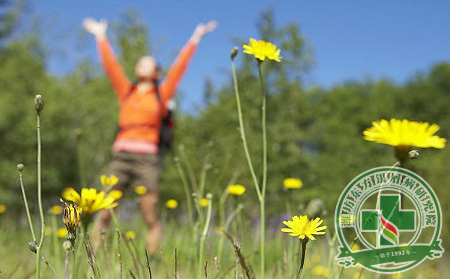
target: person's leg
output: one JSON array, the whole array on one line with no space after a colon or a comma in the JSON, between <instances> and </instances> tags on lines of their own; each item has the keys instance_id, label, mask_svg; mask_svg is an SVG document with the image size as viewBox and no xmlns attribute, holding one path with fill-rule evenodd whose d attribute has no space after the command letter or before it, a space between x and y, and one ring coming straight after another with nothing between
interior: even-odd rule
<instances>
[{"instance_id":1,"label":"person's leg","mask_svg":"<svg viewBox=\"0 0 450 279\"><path fill-rule=\"evenodd\" d=\"M135 186L144 186L147 188L147 192L143 195L142 195L140 200L141 204L140 206L143 218L147 226L146 243L146 247L149 252L153 254L158 251L160 242L162 237L162 230L158 212L159 190L159 159L157 154L146 154L141 156L140 166L135 168L136 171L135 176L136 177Z\"/></svg>"},{"instance_id":2,"label":"person's leg","mask_svg":"<svg viewBox=\"0 0 450 279\"><path fill-rule=\"evenodd\" d=\"M115 190L119 190L123 191L131 178L131 174L130 170L132 166L130 164L128 158L130 154L119 152L113 152L111 160L106 171L105 175L109 176L114 175L118 177L118 183L112 188ZM94 226L92 233L92 245L95 252L99 246L101 242L101 234L103 230L107 235L109 232L109 227L111 223L111 215L109 210L102 210L98 215L95 221Z\"/></svg>"},{"instance_id":3,"label":"person's leg","mask_svg":"<svg viewBox=\"0 0 450 279\"><path fill-rule=\"evenodd\" d=\"M145 222L147 226L146 243L146 247L149 253L154 254L158 251L160 242L162 237L162 233L161 224L158 215L158 207L159 193L156 191L150 191L145 194L141 196L141 211Z\"/></svg>"}]
</instances>

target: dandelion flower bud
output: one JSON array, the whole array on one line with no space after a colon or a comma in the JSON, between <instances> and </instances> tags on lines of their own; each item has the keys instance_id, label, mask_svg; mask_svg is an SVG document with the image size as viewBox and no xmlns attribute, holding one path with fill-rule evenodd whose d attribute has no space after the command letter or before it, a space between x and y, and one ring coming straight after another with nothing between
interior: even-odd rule
<instances>
[{"instance_id":1,"label":"dandelion flower bud","mask_svg":"<svg viewBox=\"0 0 450 279\"><path fill-rule=\"evenodd\" d=\"M18 164L17 166L17 170L20 172L22 172L24 168L24 165L22 164Z\"/></svg>"},{"instance_id":2,"label":"dandelion flower bud","mask_svg":"<svg viewBox=\"0 0 450 279\"><path fill-rule=\"evenodd\" d=\"M44 106L44 101L42 97L42 95L36 95L34 100L35 108L38 114L43 110Z\"/></svg>"},{"instance_id":3,"label":"dandelion flower bud","mask_svg":"<svg viewBox=\"0 0 450 279\"><path fill-rule=\"evenodd\" d=\"M418 159L420 157L420 153L416 150L411 150L408 155L409 155L409 158L412 159Z\"/></svg>"},{"instance_id":4,"label":"dandelion flower bud","mask_svg":"<svg viewBox=\"0 0 450 279\"><path fill-rule=\"evenodd\" d=\"M231 50L231 58L233 61L235 57L236 57L238 53L238 49L239 48L235 47Z\"/></svg>"},{"instance_id":5,"label":"dandelion flower bud","mask_svg":"<svg viewBox=\"0 0 450 279\"><path fill-rule=\"evenodd\" d=\"M70 251L72 248L73 247L71 242L67 240L65 241L64 241L63 245L63 249L66 251Z\"/></svg>"},{"instance_id":6,"label":"dandelion flower bud","mask_svg":"<svg viewBox=\"0 0 450 279\"><path fill-rule=\"evenodd\" d=\"M37 251L37 243L34 241L30 241L28 245L29 249L33 252L36 253Z\"/></svg>"}]
</instances>

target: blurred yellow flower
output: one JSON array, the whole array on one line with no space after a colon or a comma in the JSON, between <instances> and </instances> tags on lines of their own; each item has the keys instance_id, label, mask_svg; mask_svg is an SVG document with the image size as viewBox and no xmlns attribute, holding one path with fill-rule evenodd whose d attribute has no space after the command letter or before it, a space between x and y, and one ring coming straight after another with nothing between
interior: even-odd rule
<instances>
[{"instance_id":1,"label":"blurred yellow flower","mask_svg":"<svg viewBox=\"0 0 450 279\"><path fill-rule=\"evenodd\" d=\"M305 214L300 216L294 216L291 221L286 221L282 222L289 228L282 228L281 231L288 233L292 236L299 236L300 239L305 239L306 236L311 240L315 240L313 234L320 235L325 234L323 230L327 228L326 226L319 227L323 221L318 217L313 220L308 220L308 218Z\"/></svg>"},{"instance_id":2,"label":"blurred yellow flower","mask_svg":"<svg viewBox=\"0 0 450 279\"><path fill-rule=\"evenodd\" d=\"M109 176L109 177L105 175L101 175L100 179L101 181L102 186L107 187L111 187L117 184L118 182L118 177L114 175Z\"/></svg>"},{"instance_id":3,"label":"blurred yellow flower","mask_svg":"<svg viewBox=\"0 0 450 279\"><path fill-rule=\"evenodd\" d=\"M66 188L62 194L63 199L74 202L77 206L81 207L84 214L90 215L94 214L94 213L103 209L108 209L116 207L119 204L115 201L122 196L122 192L117 190L113 190L106 195L104 191L97 192L96 188L81 188L81 195L76 192L73 188Z\"/></svg>"},{"instance_id":4,"label":"blurred yellow flower","mask_svg":"<svg viewBox=\"0 0 450 279\"><path fill-rule=\"evenodd\" d=\"M65 229L67 228L62 228L58 229L56 233L59 238L66 238L66 237L68 233L69 232Z\"/></svg>"},{"instance_id":5,"label":"blurred yellow flower","mask_svg":"<svg viewBox=\"0 0 450 279\"><path fill-rule=\"evenodd\" d=\"M238 196L244 194L244 193L246 190L246 189L243 185L237 184L238 185L234 185L228 186L227 191L228 195L229 194Z\"/></svg>"},{"instance_id":6,"label":"blurred yellow flower","mask_svg":"<svg viewBox=\"0 0 450 279\"><path fill-rule=\"evenodd\" d=\"M366 278L363 273L362 275L360 270L359 272L355 273L354 272L353 279L366 279Z\"/></svg>"},{"instance_id":7,"label":"blurred yellow flower","mask_svg":"<svg viewBox=\"0 0 450 279\"><path fill-rule=\"evenodd\" d=\"M280 53L280 49L279 49L273 44L269 42L267 42L263 40L256 40L252 38L250 38L249 43L248 45L243 44L244 52L244 53L248 54L253 55L258 59L263 62L266 58L272 60L279 62L281 61Z\"/></svg>"},{"instance_id":8,"label":"blurred yellow flower","mask_svg":"<svg viewBox=\"0 0 450 279\"><path fill-rule=\"evenodd\" d=\"M52 206L49 210L49 212L53 215L58 215L62 214L63 210L62 206L59 205L56 205Z\"/></svg>"},{"instance_id":9,"label":"blurred yellow flower","mask_svg":"<svg viewBox=\"0 0 450 279\"><path fill-rule=\"evenodd\" d=\"M440 128L438 125L425 122L418 122L410 121L405 119L401 120L393 119L388 120L382 119L381 120L372 122L372 127L366 129L363 133L365 140L372 141L393 146L417 147L426 148L432 147L441 149L445 147L446 139L434 135Z\"/></svg>"},{"instance_id":10,"label":"blurred yellow flower","mask_svg":"<svg viewBox=\"0 0 450 279\"><path fill-rule=\"evenodd\" d=\"M6 205L0 204L0 214L1 214L5 212L7 208Z\"/></svg>"},{"instance_id":11,"label":"blurred yellow flower","mask_svg":"<svg viewBox=\"0 0 450 279\"><path fill-rule=\"evenodd\" d=\"M170 209L173 209L177 208L178 204L178 202L174 199L170 199L166 201L166 207Z\"/></svg>"},{"instance_id":12,"label":"blurred yellow flower","mask_svg":"<svg viewBox=\"0 0 450 279\"><path fill-rule=\"evenodd\" d=\"M321 276L326 277L328 277L328 268L325 267L321 265L318 265L314 267L312 271L312 274Z\"/></svg>"},{"instance_id":13,"label":"blurred yellow flower","mask_svg":"<svg viewBox=\"0 0 450 279\"><path fill-rule=\"evenodd\" d=\"M215 227L215 233L220 235L223 234L223 229L225 228L221 227Z\"/></svg>"},{"instance_id":14,"label":"blurred yellow flower","mask_svg":"<svg viewBox=\"0 0 450 279\"><path fill-rule=\"evenodd\" d=\"M285 188L290 189L296 189L301 188L303 187L303 183L302 180L295 178L286 178L285 180L284 178L284 183L283 183Z\"/></svg>"},{"instance_id":15,"label":"blurred yellow flower","mask_svg":"<svg viewBox=\"0 0 450 279\"><path fill-rule=\"evenodd\" d=\"M401 273L394 273L396 274L392 274L391 277L393 279L399 279L403 278L403 274ZM430 276L429 278L431 278Z\"/></svg>"},{"instance_id":16,"label":"blurred yellow flower","mask_svg":"<svg viewBox=\"0 0 450 279\"><path fill-rule=\"evenodd\" d=\"M125 234L126 238L131 240L135 239L136 235L134 231L127 231Z\"/></svg>"},{"instance_id":17,"label":"blurred yellow flower","mask_svg":"<svg viewBox=\"0 0 450 279\"><path fill-rule=\"evenodd\" d=\"M75 234L80 221L80 217L82 210L77 205L73 204L69 204L65 203L64 206L64 210L63 221L66 227L67 231L71 232L71 233Z\"/></svg>"},{"instance_id":18,"label":"blurred yellow flower","mask_svg":"<svg viewBox=\"0 0 450 279\"><path fill-rule=\"evenodd\" d=\"M352 251L357 251L361 249L359 245L355 243L351 248Z\"/></svg>"},{"instance_id":19,"label":"blurred yellow flower","mask_svg":"<svg viewBox=\"0 0 450 279\"><path fill-rule=\"evenodd\" d=\"M201 207L208 207L209 203L209 200L205 198L202 198L199 203Z\"/></svg>"},{"instance_id":20,"label":"blurred yellow flower","mask_svg":"<svg viewBox=\"0 0 450 279\"><path fill-rule=\"evenodd\" d=\"M140 195L144 195L147 191L147 188L144 186L140 185L140 186L135 187L135 189L134 189L136 194Z\"/></svg>"}]
</instances>

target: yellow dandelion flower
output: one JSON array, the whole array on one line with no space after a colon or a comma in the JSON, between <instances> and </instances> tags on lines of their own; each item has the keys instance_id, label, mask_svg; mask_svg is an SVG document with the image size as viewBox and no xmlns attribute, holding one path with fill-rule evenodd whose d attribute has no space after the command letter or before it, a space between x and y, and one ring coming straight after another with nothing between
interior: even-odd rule
<instances>
[{"instance_id":1,"label":"yellow dandelion flower","mask_svg":"<svg viewBox=\"0 0 450 279\"><path fill-rule=\"evenodd\" d=\"M100 179L102 186L107 187L111 187L117 184L118 182L118 177L114 175L109 176L103 175L101 175Z\"/></svg>"},{"instance_id":2,"label":"yellow dandelion flower","mask_svg":"<svg viewBox=\"0 0 450 279\"><path fill-rule=\"evenodd\" d=\"M147 188L144 186L141 185L136 187L135 188L134 190L137 195L143 195L147 192Z\"/></svg>"},{"instance_id":3,"label":"yellow dandelion flower","mask_svg":"<svg viewBox=\"0 0 450 279\"><path fill-rule=\"evenodd\" d=\"M321 265L318 265L314 267L312 271L312 274L321 276L328 277L328 268L325 267Z\"/></svg>"},{"instance_id":4,"label":"yellow dandelion flower","mask_svg":"<svg viewBox=\"0 0 450 279\"><path fill-rule=\"evenodd\" d=\"M77 205L73 204L69 204L65 203L64 208L63 221L66 227L67 231L68 231L75 234L80 221L80 217L82 210Z\"/></svg>"},{"instance_id":5,"label":"yellow dandelion flower","mask_svg":"<svg viewBox=\"0 0 450 279\"><path fill-rule=\"evenodd\" d=\"M245 193L246 189L243 185L237 184L238 185L234 185L228 186L227 191L228 194L233 195L239 196Z\"/></svg>"},{"instance_id":6,"label":"yellow dandelion flower","mask_svg":"<svg viewBox=\"0 0 450 279\"><path fill-rule=\"evenodd\" d=\"M323 221L319 217L313 220L308 220L308 218L305 214L300 216L294 216L291 221L286 221L282 222L289 228L282 228L281 231L288 233L292 236L299 236L300 239L305 239L306 236L311 240L315 240L314 234L319 235L325 234L323 230L327 228L326 226L319 227Z\"/></svg>"},{"instance_id":7,"label":"yellow dandelion flower","mask_svg":"<svg viewBox=\"0 0 450 279\"><path fill-rule=\"evenodd\" d=\"M209 203L209 200L205 198L202 198L199 203L201 207L208 207Z\"/></svg>"},{"instance_id":8,"label":"yellow dandelion flower","mask_svg":"<svg viewBox=\"0 0 450 279\"><path fill-rule=\"evenodd\" d=\"M285 188L290 189L298 189L303 187L303 184L302 180L295 178L286 178L285 180L284 178L284 183L283 183Z\"/></svg>"},{"instance_id":9,"label":"yellow dandelion flower","mask_svg":"<svg viewBox=\"0 0 450 279\"><path fill-rule=\"evenodd\" d=\"M66 228L62 228L58 229L56 233L59 239L60 238L66 238L66 237L68 234L68 232Z\"/></svg>"},{"instance_id":10,"label":"yellow dandelion flower","mask_svg":"<svg viewBox=\"0 0 450 279\"><path fill-rule=\"evenodd\" d=\"M62 214L63 210L62 206L59 205L56 205L52 206L49 210L49 212L53 215L58 215Z\"/></svg>"},{"instance_id":11,"label":"yellow dandelion flower","mask_svg":"<svg viewBox=\"0 0 450 279\"><path fill-rule=\"evenodd\" d=\"M125 234L126 238L131 240L135 239L136 235L134 231L127 231Z\"/></svg>"},{"instance_id":12,"label":"yellow dandelion flower","mask_svg":"<svg viewBox=\"0 0 450 279\"><path fill-rule=\"evenodd\" d=\"M103 209L109 209L118 206L117 200L122 196L122 192L117 190L112 191L107 194L103 191L98 191L94 188L81 188L81 195L76 192L73 188L66 188L63 192L62 196L64 200L71 201L82 209L83 213L90 215L94 214L94 213Z\"/></svg>"},{"instance_id":13,"label":"yellow dandelion flower","mask_svg":"<svg viewBox=\"0 0 450 279\"><path fill-rule=\"evenodd\" d=\"M272 43L261 40L256 40L252 38L249 39L250 43L247 45L243 44L244 52L244 53L248 54L253 55L258 59L263 62L266 58L272 60L279 62L281 61L280 53L280 49L279 49L273 44Z\"/></svg>"},{"instance_id":14,"label":"yellow dandelion flower","mask_svg":"<svg viewBox=\"0 0 450 279\"><path fill-rule=\"evenodd\" d=\"M0 214L4 213L5 212L7 208L6 205L2 204L0 204Z\"/></svg>"},{"instance_id":15,"label":"yellow dandelion flower","mask_svg":"<svg viewBox=\"0 0 450 279\"><path fill-rule=\"evenodd\" d=\"M359 245L355 243L351 248L352 251L357 251L361 249Z\"/></svg>"},{"instance_id":16,"label":"yellow dandelion flower","mask_svg":"<svg viewBox=\"0 0 450 279\"><path fill-rule=\"evenodd\" d=\"M403 278L403 274L401 273L394 273L396 274L392 274L391 277L393 279L399 279Z\"/></svg>"},{"instance_id":17,"label":"yellow dandelion flower","mask_svg":"<svg viewBox=\"0 0 450 279\"><path fill-rule=\"evenodd\" d=\"M174 199L170 199L166 201L166 207L170 209L173 209L177 208L178 204L178 202Z\"/></svg>"},{"instance_id":18,"label":"yellow dandelion flower","mask_svg":"<svg viewBox=\"0 0 450 279\"><path fill-rule=\"evenodd\" d=\"M398 146L412 147L429 148L431 147L441 149L445 147L446 139L434 135L440 128L438 125L425 122L418 122L410 121L405 119L401 120L393 119L388 120L382 119L381 120L372 122L372 126L363 132L365 140L372 141L397 147Z\"/></svg>"}]
</instances>

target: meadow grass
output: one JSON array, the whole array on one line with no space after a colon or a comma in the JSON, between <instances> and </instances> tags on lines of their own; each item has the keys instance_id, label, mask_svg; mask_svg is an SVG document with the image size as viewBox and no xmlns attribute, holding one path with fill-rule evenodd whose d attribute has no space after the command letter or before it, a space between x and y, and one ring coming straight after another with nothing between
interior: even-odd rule
<instances>
[{"instance_id":1,"label":"meadow grass","mask_svg":"<svg viewBox=\"0 0 450 279\"><path fill-rule=\"evenodd\" d=\"M144 246L146 228L139 215L136 211L126 216L126 224L123 228L124 231L133 230L136 235L132 241L121 239L120 250L123 265L119 264L117 235L113 226L107 240L107 255L102 245L95 254L95 263L99 270L100 278L132 278L130 270L136 278L149 278L147 267ZM153 278L174 278L175 268L175 248L177 252L177 278L197 278L197 250L192 236L190 227L172 216L168 216L163 225L164 235L160 253L150 257L150 265ZM26 226L14 224L12 220L3 220L0 232L0 269L9 278L33 278L35 274L35 254L28 249L28 243L30 239L29 231ZM298 239L287 237L277 230L268 231L269 237L266 242L266 277L271 278L291 278L295 275L299 260ZM334 246L330 246L324 237L322 241L310 242L308 249L303 278L337 278L337 267L334 259L329 259L338 249ZM216 264L214 258L217 254L217 249L221 235L214 231L215 224L212 220L205 246L205 260L208 264L208 278L235 278L235 256L231 243L227 240L220 264ZM443 258L424 262L418 267L397 275L383 275L378 278L402 278L406 279L421 278L446 278L450 272L448 264L449 258L444 254ZM255 278L259 278L258 228L246 227L239 240L242 254L250 268L255 274ZM54 266L59 278L63 278L64 257L57 258L57 254L64 255L63 245L64 239L58 237L57 248L51 240L45 242L43 249L43 255ZM81 239L77 239L77 249L81 250L76 252L78 265L77 278L89 278L92 274L85 249L80 245ZM344 270L343 278L375 278L375 273L358 268L350 268ZM42 268L42 278L54 278L48 267L43 263ZM238 278L245 278L240 266L238 272ZM124 274L120 277L120 268ZM62 219L58 223L62 227ZM111 263L107 264L107 256ZM57 249L61 253L54 253ZM130 249L126 246L127 241ZM333 235L333 231L328 234Z\"/></svg>"}]
</instances>

